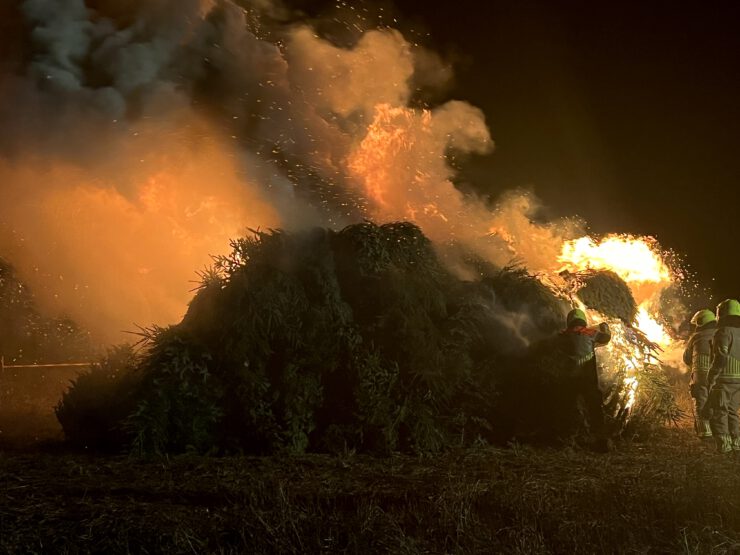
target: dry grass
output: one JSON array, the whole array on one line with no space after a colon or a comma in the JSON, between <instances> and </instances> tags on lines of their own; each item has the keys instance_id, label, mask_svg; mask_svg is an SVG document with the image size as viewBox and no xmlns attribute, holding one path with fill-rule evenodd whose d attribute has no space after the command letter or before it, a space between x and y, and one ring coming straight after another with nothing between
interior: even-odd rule
<instances>
[{"instance_id":1,"label":"dry grass","mask_svg":"<svg viewBox=\"0 0 740 555\"><path fill-rule=\"evenodd\" d=\"M711 446L697 441L685 421L680 428L665 429L648 442L622 442L614 453L598 454L578 449L545 449L519 445L453 451L432 459L403 456L376 458L347 452L339 456L317 455L257 457L217 457L186 456L149 460L72 452L54 439L59 433L47 412L25 413L0 428L48 440L46 444L21 444L0 438L0 553L492 553L740 553L740 460L714 455ZM684 380L676 380L681 406L689 404ZM32 407L24 402L17 409Z\"/></svg>"},{"instance_id":2,"label":"dry grass","mask_svg":"<svg viewBox=\"0 0 740 555\"><path fill-rule=\"evenodd\" d=\"M377 460L366 456L236 457L214 458L185 456L169 459L143 460L43 451L6 451L0 455L0 552L212 553L315 553L326 552L462 553L491 552L520 553L732 553L740 549L740 462L719 456L693 438L689 429L670 429L650 444L622 444L617 452L601 455L578 450L548 450L517 446L461 451L430 460L400 456Z\"/></svg>"}]
</instances>

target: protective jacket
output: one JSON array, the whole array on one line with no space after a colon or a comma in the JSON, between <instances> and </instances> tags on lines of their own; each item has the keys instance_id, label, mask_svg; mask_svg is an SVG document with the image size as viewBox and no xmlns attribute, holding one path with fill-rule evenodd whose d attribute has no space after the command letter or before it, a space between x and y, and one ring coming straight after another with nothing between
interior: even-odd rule
<instances>
[{"instance_id":1,"label":"protective jacket","mask_svg":"<svg viewBox=\"0 0 740 555\"><path fill-rule=\"evenodd\" d=\"M605 345L611 340L611 333L607 324L603 323L596 327L590 327L578 325L569 327L561 333L560 342L562 354L569 360L573 367L578 368L589 366L594 363L595 353L594 348L600 346Z\"/></svg>"},{"instance_id":2,"label":"protective jacket","mask_svg":"<svg viewBox=\"0 0 740 555\"><path fill-rule=\"evenodd\" d=\"M561 378L570 390L572 394L583 399L587 415L587 423L594 440L607 444L602 395L600 388L595 356L595 347L607 344L612 337L607 323L603 323L596 327L587 327L584 322L578 320L567 327L559 336L561 361L567 369L565 374Z\"/></svg>"},{"instance_id":3,"label":"protective jacket","mask_svg":"<svg viewBox=\"0 0 740 555\"><path fill-rule=\"evenodd\" d=\"M706 385L709 371L712 365L713 355L712 351L713 347L712 341L717 330L716 322L711 322L697 329L687 342L683 355L683 362L691 369L692 375L692 384Z\"/></svg>"},{"instance_id":4,"label":"protective jacket","mask_svg":"<svg viewBox=\"0 0 740 555\"><path fill-rule=\"evenodd\" d=\"M730 316L720 319L718 328L713 337L713 359L708 378L709 387L718 382L729 383L740 383L740 316Z\"/></svg>"},{"instance_id":5,"label":"protective jacket","mask_svg":"<svg viewBox=\"0 0 740 555\"><path fill-rule=\"evenodd\" d=\"M734 451L740 451L740 418L737 413L740 408L740 316L733 316L720 317L719 326L713 338L713 362L708 376L709 396L706 405L710 413L710 421L711 429L717 443L718 450L722 453Z\"/></svg>"}]
</instances>

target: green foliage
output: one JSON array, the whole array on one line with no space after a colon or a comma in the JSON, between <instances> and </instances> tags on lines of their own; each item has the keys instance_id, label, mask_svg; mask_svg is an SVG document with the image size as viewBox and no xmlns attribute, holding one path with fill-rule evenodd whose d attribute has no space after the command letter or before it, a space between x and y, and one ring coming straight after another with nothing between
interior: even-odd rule
<instances>
[{"instance_id":1,"label":"green foliage","mask_svg":"<svg viewBox=\"0 0 740 555\"><path fill-rule=\"evenodd\" d=\"M403 407L398 403L397 392L400 372L397 364L384 364L376 351L367 355L358 365L358 381L356 393L357 410L360 417L365 444L373 445L382 450L390 450L398 446L399 427L404 415Z\"/></svg>"},{"instance_id":2,"label":"green foliage","mask_svg":"<svg viewBox=\"0 0 740 555\"><path fill-rule=\"evenodd\" d=\"M139 376L134 405L126 409L119 427L128 433L128 444L137 454L207 451L263 453L316 451L436 453L445 448L508 439L519 431L521 414L540 414L543 418L526 422L530 428L540 428L549 418L539 410L543 398L522 393L536 391L544 395L559 376L544 374L527 354L562 327L568 305L522 268L487 269L483 280L463 283L442 266L430 242L416 226L408 223L374 224L366 222L335 232L322 229L290 234L280 230L258 231L233 241L231 254L215 258L181 323L168 328L144 330L144 345L134 373Z\"/></svg>"},{"instance_id":3,"label":"green foliage","mask_svg":"<svg viewBox=\"0 0 740 555\"><path fill-rule=\"evenodd\" d=\"M615 273L608 271L600 271L587 274L582 277L584 285L578 291L578 296L588 307L596 310L608 317L618 318L627 323L633 322L637 313L637 305L627 284Z\"/></svg>"},{"instance_id":4,"label":"green foliage","mask_svg":"<svg viewBox=\"0 0 740 555\"><path fill-rule=\"evenodd\" d=\"M138 402L133 412L127 419L126 423L133 436L133 450L138 453L165 453L173 450L206 451L212 447L214 430L222 415L220 401L223 397L222 385L212 375L209 369L210 355L184 339L175 327L155 328L147 330L148 351L141 364L143 375L138 394Z\"/></svg>"},{"instance_id":5,"label":"green foliage","mask_svg":"<svg viewBox=\"0 0 740 555\"><path fill-rule=\"evenodd\" d=\"M645 437L655 432L663 425L668 423L676 425L687 416L679 407L675 395L676 387L670 380L665 370L658 364L647 364L638 370L636 377L640 385L636 397L634 408L625 423L624 435Z\"/></svg>"},{"instance_id":6,"label":"green foliage","mask_svg":"<svg viewBox=\"0 0 740 555\"><path fill-rule=\"evenodd\" d=\"M550 336L555 332L563 327L566 314L570 307L561 299L555 296L547 287L534 277L528 274L527 270L522 267L515 266L505 268L492 277L484 278L483 282L488 284L495 292L503 307L515 314L526 317L526 321L521 323L527 327L521 333L530 338L539 339Z\"/></svg>"}]
</instances>

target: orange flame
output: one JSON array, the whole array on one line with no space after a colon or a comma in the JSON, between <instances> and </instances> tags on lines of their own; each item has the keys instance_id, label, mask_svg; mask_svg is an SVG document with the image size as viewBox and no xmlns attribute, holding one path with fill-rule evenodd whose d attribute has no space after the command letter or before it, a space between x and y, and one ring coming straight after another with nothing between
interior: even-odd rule
<instances>
[{"instance_id":1,"label":"orange flame","mask_svg":"<svg viewBox=\"0 0 740 555\"><path fill-rule=\"evenodd\" d=\"M625 281L639 305L635 320L629 323L607 318L595 311L588 311L592 319L608 320L613 331L612 341L607 347L603 358L612 371L623 373L622 385L624 393L623 402L624 409L630 409L636 401L639 383L638 374L640 368L646 364L655 362L654 352L636 340L632 327L642 332L649 342L663 351L673 349L677 343L661 321L655 308L659 293L673 283L677 278L667 263L654 239L627 235L609 235L599 242L588 236L565 242L558 260L563 265L562 269L577 273L592 270L608 270L614 272Z\"/></svg>"},{"instance_id":2,"label":"orange flame","mask_svg":"<svg viewBox=\"0 0 740 555\"><path fill-rule=\"evenodd\" d=\"M590 269L597 270L611 270L629 284L643 282L663 284L670 284L673 279L672 273L660 254L654 241L650 238L643 238L626 235L610 235L597 243L589 236L565 242L559 261L566 264L566 269L581 271Z\"/></svg>"},{"instance_id":3,"label":"orange flame","mask_svg":"<svg viewBox=\"0 0 740 555\"><path fill-rule=\"evenodd\" d=\"M589 270L609 270L621 277L630 288L635 299L639 304L639 309L633 325L645 333L649 340L663 347L668 347L674 342L651 308L660 292L675 281L676 277L664 259L656 242L652 238L627 235L610 235L598 242L588 236L565 242L558 260L564 264L563 269L575 272L581 272Z\"/></svg>"},{"instance_id":4,"label":"orange flame","mask_svg":"<svg viewBox=\"0 0 740 555\"><path fill-rule=\"evenodd\" d=\"M395 107L388 104L380 104L375 107L375 116L366 133L358 149L354 151L348 162L349 171L363 183L366 193L382 210L389 207L388 195L392 185L397 179L394 174L404 171L408 172L410 168L405 168L398 162L403 162L402 158L412 153L415 145L414 136L416 128L428 132L431 124L431 111L423 110L419 118L419 112L403 107ZM411 205L407 207L407 215L413 219L417 207ZM416 179L423 179L417 172Z\"/></svg>"}]
</instances>

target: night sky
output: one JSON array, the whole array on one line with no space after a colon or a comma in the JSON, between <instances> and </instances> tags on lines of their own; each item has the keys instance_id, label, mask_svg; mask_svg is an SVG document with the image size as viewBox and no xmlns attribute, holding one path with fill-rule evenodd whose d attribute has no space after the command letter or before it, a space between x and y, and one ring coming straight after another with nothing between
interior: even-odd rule
<instances>
[{"instance_id":1,"label":"night sky","mask_svg":"<svg viewBox=\"0 0 740 555\"><path fill-rule=\"evenodd\" d=\"M433 36L439 38L441 50L457 51L462 59L452 96L462 96L484 109L498 148L494 155L474 162L467 172L470 180L486 192L512 186L531 186L557 215L576 213L588 219L594 232L623 231L654 235L665 245L683 254L704 281L716 277L714 288L719 297L739 295L737 273L740 269L737 238L740 173L736 160L740 146L740 81L738 20L728 3L713 3L714 8L679 2L561 3L516 0L507 2L454 2L441 9L424 9L422 2L400 2L402 9L426 21Z\"/></svg>"},{"instance_id":2,"label":"night sky","mask_svg":"<svg viewBox=\"0 0 740 555\"><path fill-rule=\"evenodd\" d=\"M512 187L529 187L545 202L548 216L581 215L595 233L622 231L656 236L663 246L683 254L692 271L720 297L740 295L737 230L740 173L737 162L740 121L740 23L731 2L696 3L660 2L538 2L530 0L430 2L418 0L398 0L393 3L399 22L390 24L406 32L421 32L420 42L454 64L455 80L445 97L465 99L484 110L497 147L493 155L466 161L461 179L489 196ZM312 13L321 13L320 2L292 2Z\"/></svg>"}]
</instances>

